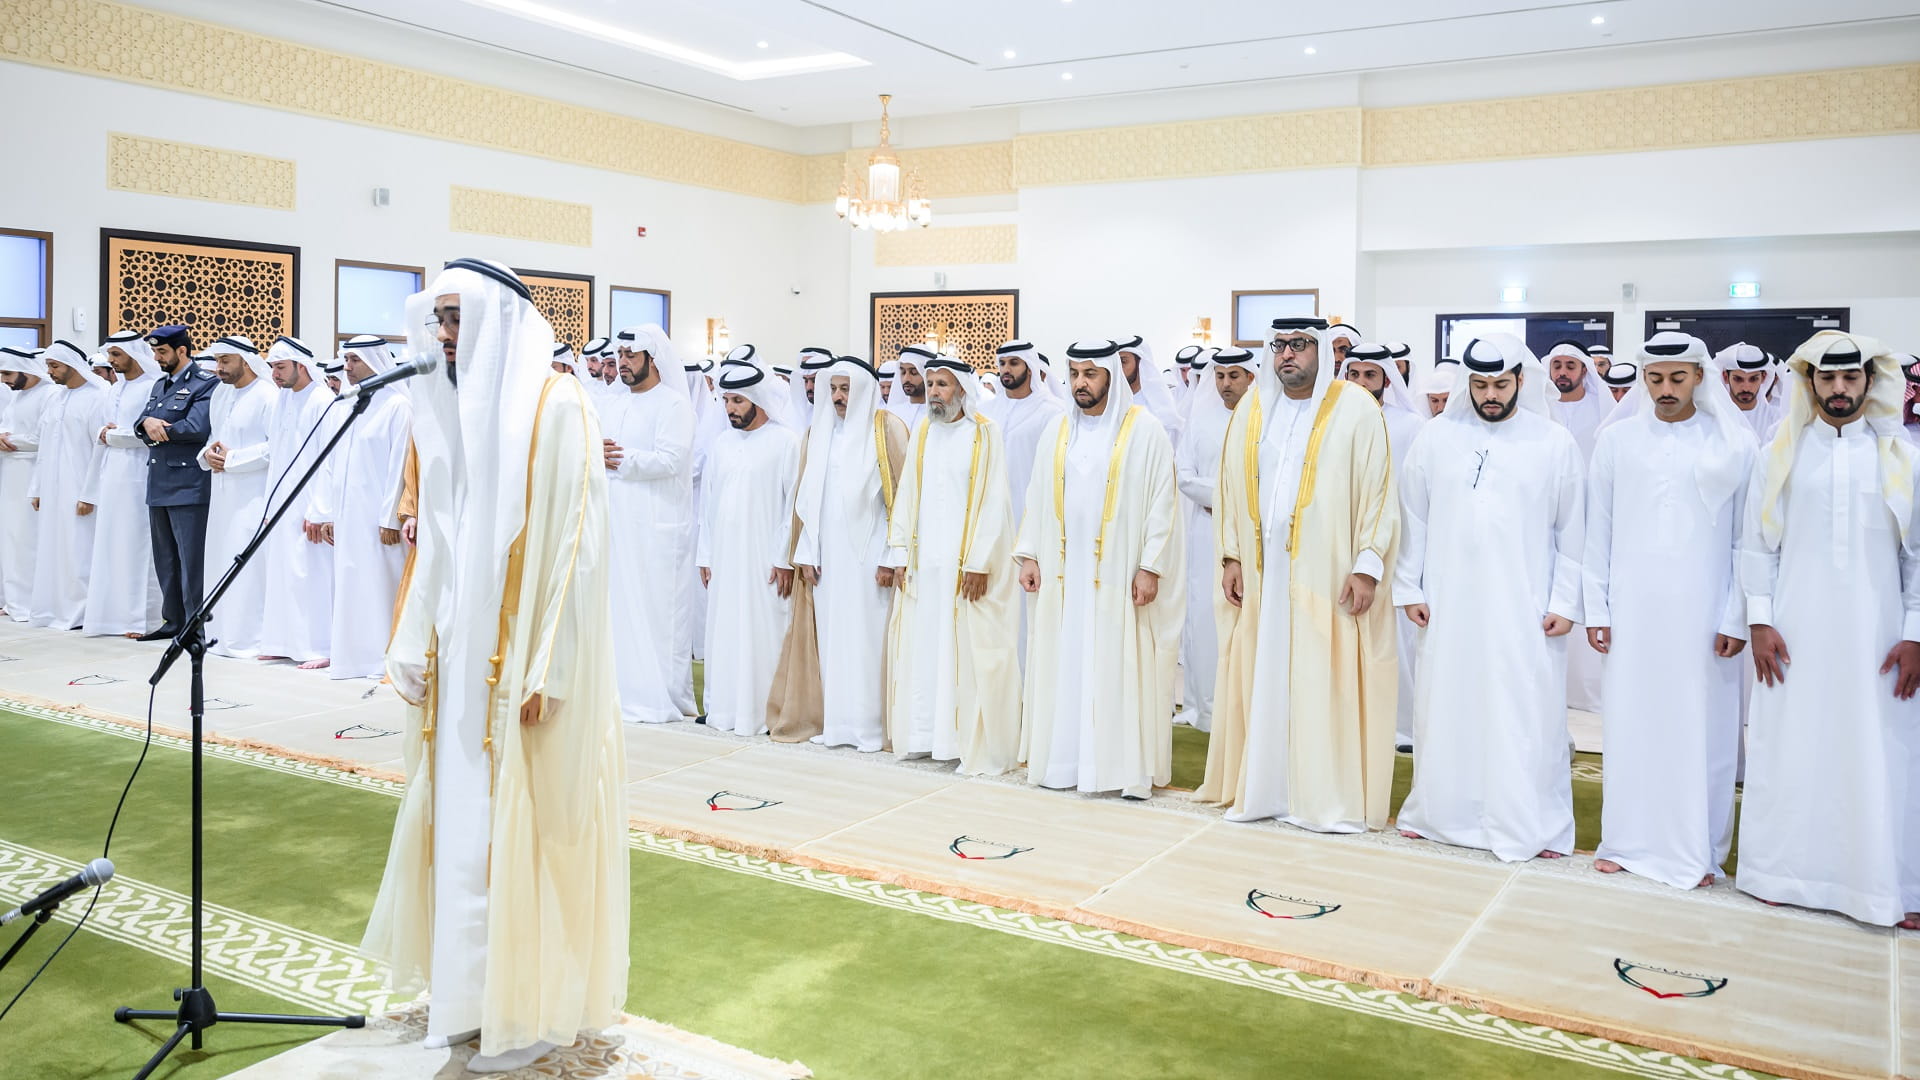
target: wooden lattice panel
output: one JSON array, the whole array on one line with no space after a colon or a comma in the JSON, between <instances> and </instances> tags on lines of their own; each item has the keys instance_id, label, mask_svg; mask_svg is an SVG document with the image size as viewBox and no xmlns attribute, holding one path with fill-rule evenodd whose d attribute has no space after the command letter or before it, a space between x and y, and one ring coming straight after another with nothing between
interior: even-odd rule
<instances>
[{"instance_id":1,"label":"wooden lattice panel","mask_svg":"<svg viewBox=\"0 0 1920 1080\"><path fill-rule=\"evenodd\" d=\"M545 275L536 272L516 271L530 289L535 307L551 324L557 340L566 342L577 351L593 336L592 331L594 282L591 277L576 278Z\"/></svg>"},{"instance_id":2,"label":"wooden lattice panel","mask_svg":"<svg viewBox=\"0 0 1920 1080\"><path fill-rule=\"evenodd\" d=\"M102 301L106 333L181 323L189 327L193 346L201 350L223 335L243 335L259 345L296 332L295 302L298 286L298 249L234 246L188 237L164 239L103 232Z\"/></svg>"},{"instance_id":3,"label":"wooden lattice panel","mask_svg":"<svg viewBox=\"0 0 1920 1080\"><path fill-rule=\"evenodd\" d=\"M871 299L873 358L877 364L891 360L907 345L927 343L928 332L936 334L943 348L951 347L978 372L989 373L997 370L996 349L1018 334L1018 292L1010 291L915 295L874 294Z\"/></svg>"}]
</instances>

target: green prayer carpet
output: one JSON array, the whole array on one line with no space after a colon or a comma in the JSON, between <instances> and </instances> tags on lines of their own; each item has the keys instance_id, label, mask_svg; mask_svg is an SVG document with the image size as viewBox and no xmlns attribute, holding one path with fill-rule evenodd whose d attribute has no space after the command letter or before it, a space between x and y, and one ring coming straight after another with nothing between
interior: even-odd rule
<instances>
[{"instance_id":1,"label":"green prayer carpet","mask_svg":"<svg viewBox=\"0 0 1920 1080\"><path fill-rule=\"evenodd\" d=\"M1478 1039L950 921L638 850L632 854L632 974L627 1009L771 1057L806 1062L820 1078L1345 1077L1598 1077L1593 1067ZM209 901L352 944L358 942L383 867L396 798L216 758L207 759L206 883ZM110 1016L118 1004L159 1009L187 974L183 964L83 931L6 1019L4 1075L47 1080L128 1076L157 1046L167 1024L117 1025ZM49 721L0 712L0 838L80 861L93 857L139 743ZM188 754L156 746L129 798L110 852L122 876L185 892L187 887ZM208 1031L206 1052L177 1055L157 1076L190 1080L220 1076L325 1032L222 1024ZM223 1009L303 1011L215 977L209 984ZM67 929L54 922L3 975L8 996Z\"/></svg>"}]
</instances>

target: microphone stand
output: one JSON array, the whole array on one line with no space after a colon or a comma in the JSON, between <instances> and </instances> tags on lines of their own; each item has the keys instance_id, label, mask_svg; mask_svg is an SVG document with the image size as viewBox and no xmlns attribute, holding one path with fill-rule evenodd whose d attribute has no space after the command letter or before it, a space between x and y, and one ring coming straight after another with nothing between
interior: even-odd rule
<instances>
[{"instance_id":1,"label":"microphone stand","mask_svg":"<svg viewBox=\"0 0 1920 1080\"><path fill-rule=\"evenodd\" d=\"M288 511L294 501L373 399L374 392L354 396L350 413L280 504L237 557L194 614L188 617L159 662L148 682L156 687L183 653L190 657L190 710L192 730L191 798L191 986L174 989L175 1010L141 1010L122 1006L114 1012L115 1021L173 1019L177 1028L133 1078L139 1080L149 1077L181 1042L190 1036L192 1049L201 1050L204 1030L219 1022L364 1028L365 1015L339 1017L219 1012L203 980L202 878L204 655L211 642L205 635L205 623L216 605Z\"/></svg>"},{"instance_id":2,"label":"microphone stand","mask_svg":"<svg viewBox=\"0 0 1920 1080\"><path fill-rule=\"evenodd\" d=\"M25 929L3 956L0 956L0 969L4 969L7 965L41 926L49 921L54 911L58 908L59 904L55 902L39 910Z\"/></svg>"}]
</instances>

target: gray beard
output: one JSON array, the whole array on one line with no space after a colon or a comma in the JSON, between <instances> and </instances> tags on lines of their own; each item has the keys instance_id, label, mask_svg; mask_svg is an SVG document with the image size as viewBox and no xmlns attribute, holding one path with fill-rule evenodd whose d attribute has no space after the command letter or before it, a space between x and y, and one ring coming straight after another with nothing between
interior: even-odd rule
<instances>
[{"instance_id":1,"label":"gray beard","mask_svg":"<svg viewBox=\"0 0 1920 1080\"><path fill-rule=\"evenodd\" d=\"M927 414L934 421L942 423L948 423L957 419L960 413L958 407L930 398L926 405Z\"/></svg>"}]
</instances>

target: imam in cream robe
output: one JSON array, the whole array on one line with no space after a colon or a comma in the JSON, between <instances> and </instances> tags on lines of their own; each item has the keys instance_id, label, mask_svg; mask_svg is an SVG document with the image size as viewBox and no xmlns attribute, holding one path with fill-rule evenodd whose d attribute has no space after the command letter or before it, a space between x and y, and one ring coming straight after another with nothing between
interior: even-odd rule
<instances>
[{"instance_id":1,"label":"imam in cream robe","mask_svg":"<svg viewBox=\"0 0 1920 1080\"><path fill-rule=\"evenodd\" d=\"M743 736L766 733L768 697L790 616L790 604L769 580L774 568L786 566L800 445L799 433L769 417L755 431L729 430L719 434L710 450L697 564L709 570L704 705L709 727Z\"/></svg>"},{"instance_id":2,"label":"imam in cream robe","mask_svg":"<svg viewBox=\"0 0 1920 1080\"><path fill-rule=\"evenodd\" d=\"M1241 564L1243 602L1236 608L1216 589L1221 649L1206 773L1195 799L1228 805L1230 821L1274 817L1321 832L1356 832L1385 825L1390 803L1397 680L1396 633L1388 583L1396 548L1397 526L1387 433L1378 405L1362 388L1334 379L1303 401L1254 389L1242 398L1228 426L1216 492L1216 538L1220 560ZM1378 581L1373 606L1356 618L1337 606L1349 575L1365 573Z\"/></svg>"},{"instance_id":3,"label":"imam in cream robe","mask_svg":"<svg viewBox=\"0 0 1920 1080\"><path fill-rule=\"evenodd\" d=\"M28 495L38 458L40 416L59 389L43 374L34 386L9 394L0 417L0 430L15 448L10 451L0 450L0 604L13 622L26 622L30 618L39 517L31 508ZM140 507L144 515L144 487Z\"/></svg>"},{"instance_id":4,"label":"imam in cream robe","mask_svg":"<svg viewBox=\"0 0 1920 1080\"><path fill-rule=\"evenodd\" d=\"M107 390L98 379L89 375L90 380L73 389L58 387L40 419L38 461L27 492L29 499L38 498L35 575L32 590L30 625L64 630L78 628L84 622L96 521L93 513L81 517L77 510L93 477L101 447L96 438L106 415Z\"/></svg>"},{"instance_id":5,"label":"imam in cream robe","mask_svg":"<svg viewBox=\"0 0 1920 1080\"><path fill-rule=\"evenodd\" d=\"M1221 590L1221 567L1216 555L1214 505L1225 432L1232 416L1220 401L1210 373L1195 394L1215 394L1216 400L1210 403L1194 402L1181 443L1176 449L1176 474L1183 497L1187 550L1186 623L1183 635L1183 680L1179 720L1201 731L1211 731L1219 651L1214 600Z\"/></svg>"},{"instance_id":6,"label":"imam in cream robe","mask_svg":"<svg viewBox=\"0 0 1920 1080\"><path fill-rule=\"evenodd\" d=\"M1586 625L1611 629L1603 685L1605 761L1601 837L1596 856L1677 888L1693 888L1708 874L1719 875L1732 841L1735 773L1739 749L1741 669L1749 657L1719 658L1713 650L1716 633L1745 641L1744 600L1734 579L1735 557L1754 445L1747 438L1731 466L1742 479L1718 506L1706 506L1696 474L1714 436L1713 420L1702 412L1680 422L1664 422L1648 412L1611 425L1598 439L1589 470L1584 561Z\"/></svg>"},{"instance_id":7,"label":"imam in cream robe","mask_svg":"<svg viewBox=\"0 0 1920 1080\"><path fill-rule=\"evenodd\" d=\"M1440 842L1489 850L1504 861L1524 860L1545 851L1572 852L1574 829L1566 716L1565 637L1546 637L1541 623L1551 613L1579 623L1583 534L1583 463L1577 442L1566 428L1523 406L1497 424L1451 408L1425 426L1409 453L1401 481L1403 544L1393 592L1395 605L1426 604L1431 611L1418 669L1413 786L1399 816L1399 827Z\"/></svg>"},{"instance_id":8,"label":"imam in cream robe","mask_svg":"<svg viewBox=\"0 0 1920 1080\"><path fill-rule=\"evenodd\" d=\"M1040 586L1034 598L1022 710L1021 752L1032 784L1146 798L1152 786L1168 784L1171 771L1171 725L1185 597L1184 548L1171 442L1145 405L1129 405L1117 425L1075 410L1054 421L1030 476L1026 515L1013 554L1038 563ZM1159 575L1154 602L1136 607L1131 588L1140 569Z\"/></svg>"},{"instance_id":9,"label":"imam in cream robe","mask_svg":"<svg viewBox=\"0 0 1920 1080\"><path fill-rule=\"evenodd\" d=\"M162 595L158 583L146 497L148 449L134 432L159 376L150 364L135 379L117 379L107 390L107 401L95 471L85 501L95 504L94 545L83 631L89 635L144 634L162 625ZM210 587L218 575L205 579Z\"/></svg>"},{"instance_id":10,"label":"imam in cream robe","mask_svg":"<svg viewBox=\"0 0 1920 1080\"><path fill-rule=\"evenodd\" d=\"M1020 738L1020 670L1016 650L1018 618L1016 573L1011 558L1014 534L999 425L973 413L970 397L966 413L953 422L919 421L907 450L907 463L891 517L888 543L890 564L906 570L902 593L895 604L888 631L889 737L893 752L902 757L928 755L937 760L959 760L959 773L995 775L1016 765ZM959 592L963 572L987 574L986 593L968 602Z\"/></svg>"},{"instance_id":11,"label":"imam in cream robe","mask_svg":"<svg viewBox=\"0 0 1920 1080\"><path fill-rule=\"evenodd\" d=\"M303 532L303 509L323 476L316 474L261 548L268 583L262 625L261 655L285 657L299 663L328 658L332 618L334 546L310 543ZM279 389L274 406L269 435L269 514L293 497L294 488L329 439L348 405L328 410L335 397L317 377L300 391Z\"/></svg>"},{"instance_id":12,"label":"imam in cream robe","mask_svg":"<svg viewBox=\"0 0 1920 1080\"><path fill-rule=\"evenodd\" d=\"M224 468L212 474L204 573L209 589L225 575L264 519L269 472L269 454L272 422L281 392L268 376L256 376L244 389L225 384L216 388L211 398L209 446L220 442L226 449ZM263 623L270 584L263 560L255 559L232 583L209 623L209 634L216 640L210 651L234 657L251 658L262 653L264 641ZM202 469L208 469L204 447L198 456Z\"/></svg>"},{"instance_id":13,"label":"imam in cream robe","mask_svg":"<svg viewBox=\"0 0 1920 1080\"><path fill-rule=\"evenodd\" d=\"M391 636L394 599L405 560L405 543L383 544L380 529L397 530L400 523L391 516L394 492L398 491L409 445L412 412L410 399L396 387L381 390L332 454L314 483L305 518L316 524L333 523L331 626L329 636L330 679L374 677L381 673L386 643Z\"/></svg>"},{"instance_id":14,"label":"imam in cream robe","mask_svg":"<svg viewBox=\"0 0 1920 1080\"><path fill-rule=\"evenodd\" d=\"M628 722L662 723L698 716L692 688L691 652L681 637L690 620L685 589L661 587L663 580L681 580L681 565L691 563L694 538L692 468L695 414L689 401L662 384L637 394L630 391L606 401L601 411L605 436L622 449L620 468L607 471L611 513L619 543L612 567L614 650L619 670L621 713ZM661 378L679 377L662 371Z\"/></svg>"},{"instance_id":15,"label":"imam in cream robe","mask_svg":"<svg viewBox=\"0 0 1920 1080\"><path fill-rule=\"evenodd\" d=\"M1836 428L1817 418L1804 424L1780 500L1780 541L1768 544L1761 526L1767 450L1748 492L1740 572L1751 624L1770 624L1781 636L1792 662L1782 683L1753 685L1736 883L1741 890L1769 901L1840 912L1863 922L1886 927L1920 906L1920 731L1920 697L1902 702L1893 695L1897 672L1880 673L1882 662L1896 642L1920 640L1920 522L1898 523L1888 505L1888 491L1900 484L1920 509L1920 478L1911 466L1914 454L1884 456L1875 433L1864 419ZM1788 391L1805 394L1805 380L1797 375Z\"/></svg>"}]
</instances>

